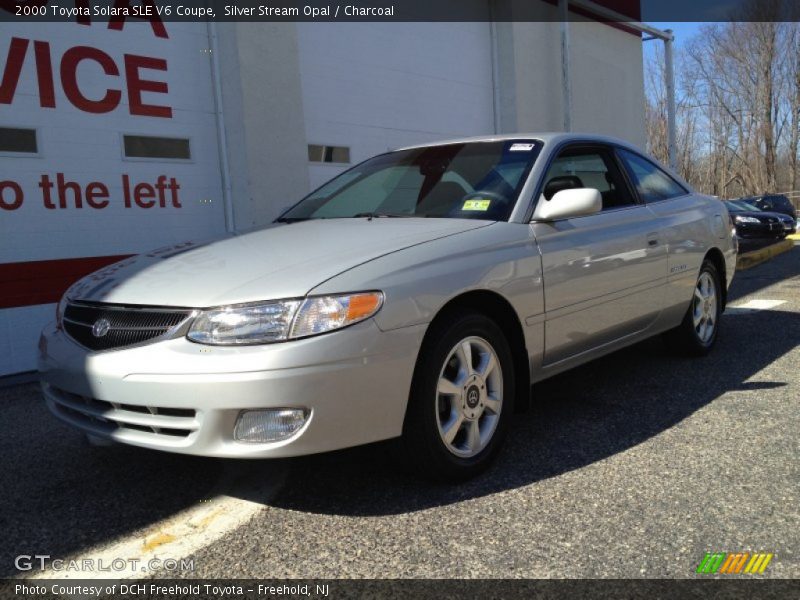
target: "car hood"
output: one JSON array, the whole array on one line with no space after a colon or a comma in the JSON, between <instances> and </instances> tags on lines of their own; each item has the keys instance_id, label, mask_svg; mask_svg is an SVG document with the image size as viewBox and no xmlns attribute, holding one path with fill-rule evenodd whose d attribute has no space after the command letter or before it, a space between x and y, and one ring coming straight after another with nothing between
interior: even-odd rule
<instances>
[{"instance_id":1,"label":"car hood","mask_svg":"<svg viewBox=\"0 0 800 600\"><path fill-rule=\"evenodd\" d=\"M456 219L388 218L312 220L290 224L281 224L207 243L189 242L128 258L87 276L69 289L67 294L70 299L126 304L193 307L206 307L303 296L310 290L326 280L358 265L405 248L493 224L489 221Z\"/></svg>"}]
</instances>

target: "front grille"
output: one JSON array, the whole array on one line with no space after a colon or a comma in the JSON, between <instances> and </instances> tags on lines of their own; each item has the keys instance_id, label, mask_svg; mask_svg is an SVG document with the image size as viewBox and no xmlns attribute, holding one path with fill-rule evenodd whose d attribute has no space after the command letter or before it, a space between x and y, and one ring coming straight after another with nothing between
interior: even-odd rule
<instances>
[{"instance_id":1,"label":"front grille","mask_svg":"<svg viewBox=\"0 0 800 600\"><path fill-rule=\"evenodd\" d=\"M193 311L186 309L176 309L122 306L94 303L74 302L67 305L63 319L64 329L69 336L85 347L92 350L106 350L125 347L146 342L160 337L189 319ZM109 325L94 333L93 326L104 319Z\"/></svg>"},{"instance_id":2,"label":"front grille","mask_svg":"<svg viewBox=\"0 0 800 600\"><path fill-rule=\"evenodd\" d=\"M53 402L56 412L75 424L106 433L110 433L119 430L126 430L161 436L169 436L175 438L185 438L199 428L197 411L193 409L156 407L109 402L81 396L50 386L48 396Z\"/></svg>"}]
</instances>

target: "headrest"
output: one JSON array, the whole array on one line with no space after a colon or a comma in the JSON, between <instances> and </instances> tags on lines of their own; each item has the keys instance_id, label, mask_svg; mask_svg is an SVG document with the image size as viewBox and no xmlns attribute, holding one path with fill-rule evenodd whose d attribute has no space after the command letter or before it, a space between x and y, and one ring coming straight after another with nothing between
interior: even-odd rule
<instances>
[{"instance_id":1,"label":"headrest","mask_svg":"<svg viewBox=\"0 0 800 600\"><path fill-rule=\"evenodd\" d=\"M543 192L546 200L550 200L557 192L568 189L582 188L584 187L583 183L579 177L572 175L566 175L562 176L558 176L551 179L546 184Z\"/></svg>"}]
</instances>

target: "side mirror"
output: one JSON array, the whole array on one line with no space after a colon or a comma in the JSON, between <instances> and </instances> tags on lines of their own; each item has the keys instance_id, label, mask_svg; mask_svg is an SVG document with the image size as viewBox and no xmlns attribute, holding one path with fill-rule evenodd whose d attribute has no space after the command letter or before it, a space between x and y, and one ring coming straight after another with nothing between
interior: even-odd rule
<instances>
[{"instance_id":1,"label":"side mirror","mask_svg":"<svg viewBox=\"0 0 800 600\"><path fill-rule=\"evenodd\" d=\"M549 201L541 197L534 213L532 221L555 221L569 218L593 215L602 211L602 198L600 192L593 188L572 188L557 192Z\"/></svg>"}]
</instances>

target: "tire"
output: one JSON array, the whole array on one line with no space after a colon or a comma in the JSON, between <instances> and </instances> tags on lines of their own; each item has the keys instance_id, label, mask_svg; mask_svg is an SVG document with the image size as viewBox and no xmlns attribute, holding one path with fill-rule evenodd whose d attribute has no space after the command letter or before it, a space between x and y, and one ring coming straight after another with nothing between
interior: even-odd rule
<instances>
[{"instance_id":1,"label":"tire","mask_svg":"<svg viewBox=\"0 0 800 600\"><path fill-rule=\"evenodd\" d=\"M508 342L499 325L481 313L466 310L453 313L434 323L426 337L417 360L402 434L394 449L395 456L409 471L426 478L441 481L462 481L475 476L487 468L499 450L506 436L509 420L514 411L515 385L514 363ZM471 368L467 369L467 348L471 357Z\"/></svg>"},{"instance_id":2,"label":"tire","mask_svg":"<svg viewBox=\"0 0 800 600\"><path fill-rule=\"evenodd\" d=\"M711 351L717 340L719 327L719 322L722 310L722 297L721 280L718 270L711 261L705 260L701 267L690 304L680 325L664 334L664 339L668 347L679 354L690 356L705 356Z\"/></svg>"}]
</instances>

